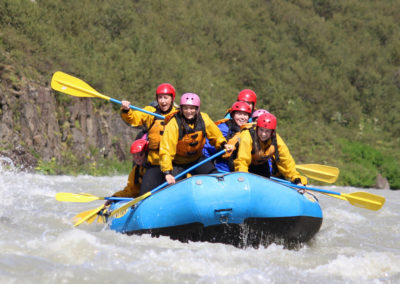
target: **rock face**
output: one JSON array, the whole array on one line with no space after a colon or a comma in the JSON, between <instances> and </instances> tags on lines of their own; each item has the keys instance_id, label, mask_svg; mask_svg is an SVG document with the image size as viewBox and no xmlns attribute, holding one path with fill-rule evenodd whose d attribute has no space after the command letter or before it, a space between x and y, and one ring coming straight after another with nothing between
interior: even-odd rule
<instances>
[{"instance_id":1,"label":"rock face","mask_svg":"<svg viewBox=\"0 0 400 284\"><path fill-rule=\"evenodd\" d=\"M376 178L376 181L375 188L380 189L390 189L390 185L387 179L383 177L379 172Z\"/></svg>"},{"instance_id":2,"label":"rock face","mask_svg":"<svg viewBox=\"0 0 400 284\"><path fill-rule=\"evenodd\" d=\"M93 98L78 98L56 93L48 87L19 78L18 85L3 77L0 86L0 157L11 159L14 164L25 169L33 169L37 164L39 159L48 161L54 158L62 163L67 152L73 155L83 163L93 158L101 156L108 158L117 158L124 161L127 157L129 147L135 136L136 130L126 125L120 117L118 110L114 110L110 104L105 104L99 107L93 108ZM57 100L57 96L68 96L68 98L61 98Z\"/></svg>"}]
</instances>

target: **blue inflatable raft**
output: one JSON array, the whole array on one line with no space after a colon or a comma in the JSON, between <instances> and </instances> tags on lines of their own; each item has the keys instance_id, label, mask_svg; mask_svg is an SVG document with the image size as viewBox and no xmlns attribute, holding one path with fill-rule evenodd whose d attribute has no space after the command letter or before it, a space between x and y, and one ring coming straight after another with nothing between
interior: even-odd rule
<instances>
[{"instance_id":1,"label":"blue inflatable raft","mask_svg":"<svg viewBox=\"0 0 400 284\"><path fill-rule=\"evenodd\" d=\"M128 209L127 213L118 218L110 218L110 228L118 232L129 234L150 234L157 237L161 235L182 241L201 241L225 243L240 247L267 245L273 242L290 246L309 241L319 230L322 223L322 212L318 202L314 196L307 193L303 195L287 185L250 173L235 172L217 175L197 175L180 181L167 187ZM111 205L111 210L119 207L125 202L121 201Z\"/></svg>"}]
</instances>

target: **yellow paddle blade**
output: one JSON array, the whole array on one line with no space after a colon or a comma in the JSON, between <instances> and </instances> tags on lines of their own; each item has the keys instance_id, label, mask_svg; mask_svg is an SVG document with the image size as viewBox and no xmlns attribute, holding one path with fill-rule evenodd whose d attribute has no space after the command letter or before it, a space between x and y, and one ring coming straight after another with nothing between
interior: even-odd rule
<instances>
[{"instance_id":1,"label":"yellow paddle blade","mask_svg":"<svg viewBox=\"0 0 400 284\"><path fill-rule=\"evenodd\" d=\"M89 224L90 224L94 222L98 217L97 213L96 215L94 215L90 218L85 221Z\"/></svg>"},{"instance_id":2,"label":"yellow paddle blade","mask_svg":"<svg viewBox=\"0 0 400 284\"><path fill-rule=\"evenodd\" d=\"M109 216L112 217L119 218L126 214L127 209L142 200L150 196L152 192L148 192L130 201L118 208L112 211Z\"/></svg>"},{"instance_id":3,"label":"yellow paddle blade","mask_svg":"<svg viewBox=\"0 0 400 284\"><path fill-rule=\"evenodd\" d=\"M356 192L348 194L341 193L341 195L330 194L326 194L326 195L337 198L339 199L348 201L351 204L357 207L376 211L380 209L381 209L385 202L385 198L382 196L377 195L365 192Z\"/></svg>"},{"instance_id":4,"label":"yellow paddle blade","mask_svg":"<svg viewBox=\"0 0 400 284\"><path fill-rule=\"evenodd\" d=\"M91 194L85 193L79 194L63 192L61 192L56 194L56 200L62 202L80 202L82 203L89 202L97 200L104 200L104 197L98 197Z\"/></svg>"},{"instance_id":5,"label":"yellow paddle blade","mask_svg":"<svg viewBox=\"0 0 400 284\"><path fill-rule=\"evenodd\" d=\"M340 194L347 199L351 204L358 207L376 211L380 209L384 204L386 199L382 196L377 195L366 192L354 192L356 193L344 194Z\"/></svg>"},{"instance_id":6,"label":"yellow paddle blade","mask_svg":"<svg viewBox=\"0 0 400 284\"><path fill-rule=\"evenodd\" d=\"M103 95L98 92L85 82L76 77L72 76L60 71L54 72L51 82L51 86L54 90L70 95L78 97L96 97L101 98L107 100L111 99L107 96Z\"/></svg>"},{"instance_id":7,"label":"yellow paddle blade","mask_svg":"<svg viewBox=\"0 0 400 284\"><path fill-rule=\"evenodd\" d=\"M311 179L322 181L328 183L334 183L337 179L339 175L339 168L324 165L314 164L302 164L300 165L296 165L296 169L300 170L303 173L308 177L313 178Z\"/></svg>"},{"instance_id":8,"label":"yellow paddle blade","mask_svg":"<svg viewBox=\"0 0 400 284\"><path fill-rule=\"evenodd\" d=\"M99 215L97 221L99 223L106 223L106 217L105 216Z\"/></svg>"},{"instance_id":9,"label":"yellow paddle blade","mask_svg":"<svg viewBox=\"0 0 400 284\"><path fill-rule=\"evenodd\" d=\"M104 207L104 205L101 205L100 207L90 210L80 213L74 217L74 220L78 220L74 225L74 227L79 225L97 215ZM92 223L94 220L93 218Z\"/></svg>"},{"instance_id":10,"label":"yellow paddle blade","mask_svg":"<svg viewBox=\"0 0 400 284\"><path fill-rule=\"evenodd\" d=\"M106 219L105 216L101 215L100 216L101 210L100 212L87 220L85 221L90 224L94 222L97 218L97 223L104 224L102 223L106 223ZM105 210L104 208L103 210Z\"/></svg>"}]
</instances>

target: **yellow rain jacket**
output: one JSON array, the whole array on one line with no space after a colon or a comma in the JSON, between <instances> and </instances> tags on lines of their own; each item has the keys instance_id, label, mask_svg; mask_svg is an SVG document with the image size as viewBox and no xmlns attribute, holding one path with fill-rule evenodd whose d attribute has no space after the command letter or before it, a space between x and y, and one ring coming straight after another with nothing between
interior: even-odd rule
<instances>
[{"instance_id":1,"label":"yellow rain jacket","mask_svg":"<svg viewBox=\"0 0 400 284\"><path fill-rule=\"evenodd\" d=\"M123 190L117 192L112 196L117 197L130 197L134 198L140 195L140 189L142 182L143 176L146 171L146 168L142 166L134 165L129 175L127 184Z\"/></svg>"},{"instance_id":2,"label":"yellow rain jacket","mask_svg":"<svg viewBox=\"0 0 400 284\"><path fill-rule=\"evenodd\" d=\"M295 166L295 162L293 158L290 153L288 148L280 136L276 132L277 146L278 144L279 161L276 161L275 156L275 149L272 143L272 138L264 142L259 141L260 148L259 151L265 152L265 156L272 156L272 157L276 163L279 173L283 175L287 180L293 181L297 178L300 178L302 184L307 184L307 178L303 176L296 170ZM240 142L237 157L234 161L235 171L248 172L248 169L251 164L258 164L252 158L256 149L253 149L253 139L249 130L245 128L241 133L239 138ZM265 162L267 163L267 159Z\"/></svg>"},{"instance_id":3,"label":"yellow rain jacket","mask_svg":"<svg viewBox=\"0 0 400 284\"><path fill-rule=\"evenodd\" d=\"M202 136L202 131L198 131L188 134L186 134L179 140L179 130L182 125L178 125L178 121L175 115L167 124L164 131L164 134L161 139L160 148L160 165L163 172L172 170L173 168L172 162L181 165L191 163L199 159L202 155L202 149L205 142L205 138L208 138L211 144L217 148L220 148L222 143L227 142L220 130L217 126L206 113L200 112L201 117L199 121L202 119L204 123L206 137ZM196 147L193 153L184 154L184 148L191 144L190 139L192 139ZM195 129L195 125L189 124L190 129ZM178 149L180 149L181 154L178 154ZM201 141L198 140L201 135Z\"/></svg>"},{"instance_id":4,"label":"yellow rain jacket","mask_svg":"<svg viewBox=\"0 0 400 284\"><path fill-rule=\"evenodd\" d=\"M121 108L121 116L124 121L134 127L145 126L148 131L149 147L149 152L147 160L151 165L159 165L159 145L165 124L164 120L155 117L155 116L147 114L143 112L130 110L127 112L123 112ZM147 106L142 109L152 112L156 112L160 114L155 107ZM161 115L166 117L177 110L173 105L170 112Z\"/></svg>"}]
</instances>

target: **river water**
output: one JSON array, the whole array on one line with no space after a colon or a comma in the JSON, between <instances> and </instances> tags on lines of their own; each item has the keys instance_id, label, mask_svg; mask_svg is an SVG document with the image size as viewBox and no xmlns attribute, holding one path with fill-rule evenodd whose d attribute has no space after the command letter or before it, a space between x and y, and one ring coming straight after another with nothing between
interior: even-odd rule
<instances>
[{"instance_id":1,"label":"river water","mask_svg":"<svg viewBox=\"0 0 400 284\"><path fill-rule=\"evenodd\" d=\"M54 197L57 192L89 193L99 196L109 196L117 190L122 189L126 182L127 176L103 177L79 176L49 176L21 173L0 168L0 283L362 283L400 283L400 191L367 189L368 192L386 196L387 202L380 211L372 211L352 206L348 202L317 193L324 215L323 226L314 239L297 250L289 250L277 245L258 248L239 249L229 245L173 241L166 237L152 238L148 235L138 236L128 236L108 230L104 224L84 224L74 229L71 218L78 213L100 206L102 201L87 203L63 203L56 201ZM346 193L363 190L355 188L343 188L331 186L325 188Z\"/></svg>"}]
</instances>

